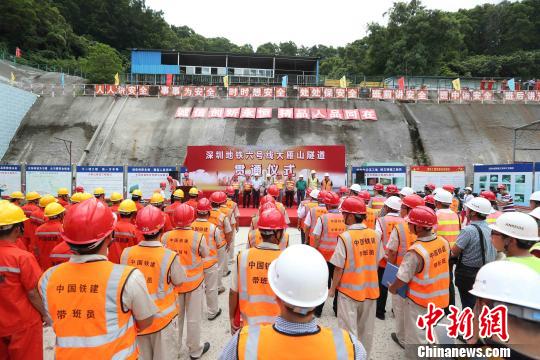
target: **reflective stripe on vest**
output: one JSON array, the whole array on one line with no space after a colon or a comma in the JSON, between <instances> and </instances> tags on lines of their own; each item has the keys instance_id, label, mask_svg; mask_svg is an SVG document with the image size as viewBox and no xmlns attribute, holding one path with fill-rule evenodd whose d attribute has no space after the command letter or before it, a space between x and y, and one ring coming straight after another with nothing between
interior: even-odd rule
<instances>
[{"instance_id":1,"label":"reflective stripe on vest","mask_svg":"<svg viewBox=\"0 0 540 360\"><path fill-rule=\"evenodd\" d=\"M252 248L257 246L258 245L263 242L262 237L259 230L255 229L256 230L250 230L248 234L248 248ZM284 250L288 247L289 241L289 234L288 234L284 231L283 230L282 235L282 236L278 245L280 249L280 250Z\"/></svg>"},{"instance_id":2,"label":"reflective stripe on vest","mask_svg":"<svg viewBox=\"0 0 540 360\"><path fill-rule=\"evenodd\" d=\"M399 266L402 262L403 258L416 239L416 235L411 233L405 223L396 224L396 228L399 241L397 252L396 263L395 265Z\"/></svg>"},{"instance_id":3,"label":"reflective stripe on vest","mask_svg":"<svg viewBox=\"0 0 540 360\"><path fill-rule=\"evenodd\" d=\"M221 241L216 240L216 244L218 249L219 249L227 244L227 242L225 238L224 227L224 223L226 215L220 210L218 210L214 209L210 211L210 217L209 215L208 221L215 225L216 226L221 230Z\"/></svg>"},{"instance_id":4,"label":"reflective stripe on vest","mask_svg":"<svg viewBox=\"0 0 540 360\"><path fill-rule=\"evenodd\" d=\"M231 186L232 186L234 190L239 190L240 186L240 183L237 181L233 181L232 183L231 181Z\"/></svg>"},{"instance_id":5,"label":"reflective stripe on vest","mask_svg":"<svg viewBox=\"0 0 540 360\"><path fill-rule=\"evenodd\" d=\"M390 236L393 230L396 225L405 222L403 218L396 216L385 215L385 216L379 218L379 220L382 232L381 237L381 241L383 246L383 250L386 251L388 242L389 242ZM382 258L379 263L379 266L385 267L387 262L386 258Z\"/></svg>"},{"instance_id":6,"label":"reflective stripe on vest","mask_svg":"<svg viewBox=\"0 0 540 360\"><path fill-rule=\"evenodd\" d=\"M304 228L304 223L305 219L307 216L307 214L311 212L311 209L318 206L318 203L310 200L303 200L305 201L304 206L306 210L305 209L305 213L304 217L300 218L299 221L300 222L299 225L301 228Z\"/></svg>"},{"instance_id":7,"label":"reflective stripe on vest","mask_svg":"<svg viewBox=\"0 0 540 360\"><path fill-rule=\"evenodd\" d=\"M364 222L364 223L368 229L369 228L373 230L375 230L376 224L376 220L380 210L374 209L367 207L366 210L366 218Z\"/></svg>"},{"instance_id":8,"label":"reflective stripe on vest","mask_svg":"<svg viewBox=\"0 0 540 360\"><path fill-rule=\"evenodd\" d=\"M253 187L252 183L246 183L246 181L243 185L243 190L246 191L251 191L252 189L252 185Z\"/></svg>"},{"instance_id":9,"label":"reflective stripe on vest","mask_svg":"<svg viewBox=\"0 0 540 360\"><path fill-rule=\"evenodd\" d=\"M408 297L414 302L420 306L427 308L428 305L431 301L436 307L444 308L448 306L449 302L449 245L442 237L438 237L431 241L417 241L411 246L410 251L414 251L422 257L424 264L421 272L415 274L409 283Z\"/></svg>"},{"instance_id":10,"label":"reflective stripe on vest","mask_svg":"<svg viewBox=\"0 0 540 360\"><path fill-rule=\"evenodd\" d=\"M1 266L0 267L0 272L21 273L20 272L20 268L11 267Z\"/></svg>"},{"instance_id":11,"label":"reflective stripe on vest","mask_svg":"<svg viewBox=\"0 0 540 360\"><path fill-rule=\"evenodd\" d=\"M216 232L218 229L215 225L208 221L195 220L191 225L192 229L204 235L206 240L207 247L209 248L209 255L203 259L203 268L208 269L218 262L217 246L215 238L216 238Z\"/></svg>"},{"instance_id":12,"label":"reflective stripe on vest","mask_svg":"<svg viewBox=\"0 0 540 360\"><path fill-rule=\"evenodd\" d=\"M182 229L178 230L173 230L166 233L162 236L162 242L164 246L176 252L179 256L180 262L186 274L186 280L181 285L176 287L176 291L180 293L185 293L190 292L197 288L202 282L204 279L203 264L203 260L199 253L199 249L202 238L202 234L199 233L190 229Z\"/></svg>"},{"instance_id":13,"label":"reflective stripe on vest","mask_svg":"<svg viewBox=\"0 0 540 360\"><path fill-rule=\"evenodd\" d=\"M381 209L384 207L384 203L386 200L386 198L381 196L376 196L371 199L371 206L369 206L373 209Z\"/></svg>"},{"instance_id":14,"label":"reflective stripe on vest","mask_svg":"<svg viewBox=\"0 0 540 360\"><path fill-rule=\"evenodd\" d=\"M321 231L320 241L318 249L324 257L326 261L329 261L333 254L335 250L337 243L337 237L346 230L346 227L341 213L326 213L320 217L322 226Z\"/></svg>"},{"instance_id":15,"label":"reflective stripe on vest","mask_svg":"<svg viewBox=\"0 0 540 360\"><path fill-rule=\"evenodd\" d=\"M486 220L488 224L494 224L500 215L502 215L502 213L501 211L497 211L487 216Z\"/></svg>"},{"instance_id":16,"label":"reflective stripe on vest","mask_svg":"<svg viewBox=\"0 0 540 360\"><path fill-rule=\"evenodd\" d=\"M55 253L49 255L51 256L49 257L54 258L70 258L72 254L53 254Z\"/></svg>"},{"instance_id":17,"label":"reflective stripe on vest","mask_svg":"<svg viewBox=\"0 0 540 360\"><path fill-rule=\"evenodd\" d=\"M446 211L440 211L440 210L436 212L438 221L437 228L437 235L443 237L450 243L450 247L452 247L457 239L460 232L460 225L459 216L455 213L450 213Z\"/></svg>"},{"instance_id":18,"label":"reflective stripe on vest","mask_svg":"<svg viewBox=\"0 0 540 360\"><path fill-rule=\"evenodd\" d=\"M338 286L338 290L356 301L363 301L366 299L377 299L379 296L379 284L377 270L377 249L378 245L375 230L367 229L351 230L343 232L340 237L344 243L346 250L346 256L345 265L342 277Z\"/></svg>"}]
</instances>

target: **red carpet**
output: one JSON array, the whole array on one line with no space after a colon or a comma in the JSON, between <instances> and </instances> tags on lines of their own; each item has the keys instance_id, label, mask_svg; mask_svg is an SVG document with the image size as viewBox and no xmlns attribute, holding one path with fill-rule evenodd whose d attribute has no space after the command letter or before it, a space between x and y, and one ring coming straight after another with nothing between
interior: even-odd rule
<instances>
[{"instance_id":1,"label":"red carpet","mask_svg":"<svg viewBox=\"0 0 540 360\"><path fill-rule=\"evenodd\" d=\"M253 214L254 214L259 210L257 209L249 208L245 208L239 207L240 213L240 221L239 219L240 226L249 226ZM297 225L298 218L297 213L297 209L298 208L295 207L291 208L287 208L286 210L290 220L290 222L289 226L294 227L298 226Z\"/></svg>"}]
</instances>

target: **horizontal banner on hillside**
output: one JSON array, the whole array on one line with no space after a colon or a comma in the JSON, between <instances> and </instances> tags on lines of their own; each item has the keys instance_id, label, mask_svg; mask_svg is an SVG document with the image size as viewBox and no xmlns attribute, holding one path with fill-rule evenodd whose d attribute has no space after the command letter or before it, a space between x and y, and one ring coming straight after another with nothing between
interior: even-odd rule
<instances>
[{"instance_id":1,"label":"horizontal banner on hillside","mask_svg":"<svg viewBox=\"0 0 540 360\"><path fill-rule=\"evenodd\" d=\"M269 119L275 116L279 119L302 119L325 120L378 120L377 114L374 109L337 109L315 108L279 108L275 109L267 107L261 107L253 108L249 107L235 108L217 108L195 107L178 107L174 118L224 118L247 119Z\"/></svg>"}]
</instances>

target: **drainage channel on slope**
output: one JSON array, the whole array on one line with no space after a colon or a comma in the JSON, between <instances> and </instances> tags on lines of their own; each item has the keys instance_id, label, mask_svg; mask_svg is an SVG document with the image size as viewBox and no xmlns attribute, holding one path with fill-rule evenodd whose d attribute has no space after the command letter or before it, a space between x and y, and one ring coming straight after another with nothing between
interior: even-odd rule
<instances>
[{"instance_id":1,"label":"drainage channel on slope","mask_svg":"<svg viewBox=\"0 0 540 360\"><path fill-rule=\"evenodd\" d=\"M404 117L407 122L410 136L412 144L414 157L415 162L419 165L430 165L431 161L428 155L425 151L423 142L418 128L418 124L411 113L408 107L404 104L399 103L398 106Z\"/></svg>"}]
</instances>

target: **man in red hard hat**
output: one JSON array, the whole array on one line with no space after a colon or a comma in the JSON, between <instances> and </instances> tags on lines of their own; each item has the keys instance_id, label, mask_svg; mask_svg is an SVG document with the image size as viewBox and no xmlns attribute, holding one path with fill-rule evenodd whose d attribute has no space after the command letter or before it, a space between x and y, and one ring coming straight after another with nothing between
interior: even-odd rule
<instances>
[{"instance_id":1,"label":"man in red hard hat","mask_svg":"<svg viewBox=\"0 0 540 360\"><path fill-rule=\"evenodd\" d=\"M234 202L238 204L239 202L240 185L241 185L237 175L233 175L232 179L230 180L229 187L230 185L233 189L234 190L234 194L232 198Z\"/></svg>"},{"instance_id":2,"label":"man in red hard hat","mask_svg":"<svg viewBox=\"0 0 540 360\"><path fill-rule=\"evenodd\" d=\"M144 275L134 267L115 264L107 260L107 249L111 241L116 219L110 208L95 198L90 198L70 208L64 219L64 224L61 236L69 245L74 252L70 261L51 268L43 274L40 280L39 288L45 307L52 321L56 339L55 358L112 358L135 359L139 356L136 341L137 331L143 331L151 325L158 310L147 289Z\"/></svg>"},{"instance_id":3,"label":"man in red hard hat","mask_svg":"<svg viewBox=\"0 0 540 360\"><path fill-rule=\"evenodd\" d=\"M299 203L297 211L298 219L298 228L300 232L301 236L301 243L306 245L307 240L304 223L305 219L307 215L311 210L311 208L318 206L317 198L319 191L317 190L315 191L308 187L306 190L307 198Z\"/></svg>"},{"instance_id":4,"label":"man in red hard hat","mask_svg":"<svg viewBox=\"0 0 540 360\"><path fill-rule=\"evenodd\" d=\"M482 191L479 196L484 198L488 200L492 204L493 210L491 214L487 216L486 220L488 224L494 224L499 216L502 215L502 212L498 210L497 199L495 194L491 191L487 190L488 191Z\"/></svg>"},{"instance_id":5,"label":"man in red hard hat","mask_svg":"<svg viewBox=\"0 0 540 360\"><path fill-rule=\"evenodd\" d=\"M255 247L262 242L262 237L257 224L257 228L250 230L248 234L248 241L245 248L250 248ZM288 247L289 241L289 235L285 232L283 232L283 236L280 240L279 246L281 250L283 250ZM265 210L272 209L276 209L275 204L268 202L261 206L258 213L257 218L257 223L260 216Z\"/></svg>"},{"instance_id":6,"label":"man in red hard hat","mask_svg":"<svg viewBox=\"0 0 540 360\"><path fill-rule=\"evenodd\" d=\"M426 183L424 187L424 191L425 195L432 195L434 190L436 189L436 185L432 183Z\"/></svg>"},{"instance_id":7,"label":"man in red hard hat","mask_svg":"<svg viewBox=\"0 0 540 360\"><path fill-rule=\"evenodd\" d=\"M501 199L497 201L498 206L500 207L502 212L511 212L515 211L514 202L512 195L508 192L506 185L500 183L497 187L497 192L501 195Z\"/></svg>"},{"instance_id":8,"label":"man in red hard hat","mask_svg":"<svg viewBox=\"0 0 540 360\"><path fill-rule=\"evenodd\" d=\"M282 193L278 186L276 185L271 185L268 189L268 195L269 195L275 198L276 204L277 209L284 215L285 221L287 225L290 224L290 221L285 207L280 200L279 200L281 196L280 194Z\"/></svg>"},{"instance_id":9,"label":"man in red hard hat","mask_svg":"<svg viewBox=\"0 0 540 360\"><path fill-rule=\"evenodd\" d=\"M233 242L233 234L234 232L230 222L230 218L222 207L227 201L227 197L225 193L221 192L215 192L210 196L210 200L212 208L208 221L218 227L223 235L218 239L216 241L218 252L218 270L219 268L218 284L219 294L225 291L222 280L224 277L229 275L228 264L228 253L231 246L234 246Z\"/></svg>"},{"instance_id":10,"label":"man in red hard hat","mask_svg":"<svg viewBox=\"0 0 540 360\"><path fill-rule=\"evenodd\" d=\"M173 251L165 248L159 240L164 230L165 220L160 209L152 205L148 205L137 213L136 223L138 229L145 239L138 244L124 249L121 256L121 264L133 266L140 270L145 276L147 288L159 311L154 317L152 325L138 333L137 341L142 359L159 359L176 360L178 356L176 331L178 311L176 300L175 286L179 286L186 280L185 273L179 261L178 255Z\"/></svg>"},{"instance_id":11,"label":"man in red hard hat","mask_svg":"<svg viewBox=\"0 0 540 360\"><path fill-rule=\"evenodd\" d=\"M381 210L384 206L384 201L385 203L386 198L384 195L384 187L381 183L377 183L373 186L373 190L374 194L368 206L373 209L377 210Z\"/></svg>"}]
</instances>

